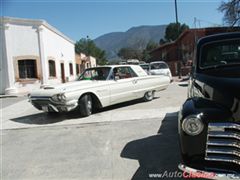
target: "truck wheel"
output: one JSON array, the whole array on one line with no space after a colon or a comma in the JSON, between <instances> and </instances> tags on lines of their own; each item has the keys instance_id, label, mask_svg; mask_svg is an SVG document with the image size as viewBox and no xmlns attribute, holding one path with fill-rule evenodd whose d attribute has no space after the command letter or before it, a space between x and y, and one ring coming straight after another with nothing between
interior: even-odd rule
<instances>
[{"instance_id":1,"label":"truck wheel","mask_svg":"<svg viewBox=\"0 0 240 180\"><path fill-rule=\"evenodd\" d=\"M147 102L148 101L149 101L153 100L154 96L154 92L153 91L149 91L145 93L143 99L143 100Z\"/></svg>"},{"instance_id":2,"label":"truck wheel","mask_svg":"<svg viewBox=\"0 0 240 180\"><path fill-rule=\"evenodd\" d=\"M93 105L92 104L92 99L91 95L85 94L87 95L82 96L79 101L79 108L80 114L84 117L86 117L92 114Z\"/></svg>"}]
</instances>

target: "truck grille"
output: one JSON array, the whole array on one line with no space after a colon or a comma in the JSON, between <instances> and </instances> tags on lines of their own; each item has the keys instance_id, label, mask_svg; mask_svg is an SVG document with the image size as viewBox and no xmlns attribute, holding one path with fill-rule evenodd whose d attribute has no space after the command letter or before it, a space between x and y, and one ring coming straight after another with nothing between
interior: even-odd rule
<instances>
[{"instance_id":1,"label":"truck grille","mask_svg":"<svg viewBox=\"0 0 240 180\"><path fill-rule=\"evenodd\" d=\"M228 163L240 165L240 124L234 123L209 123L206 150L205 160L210 161L214 161Z\"/></svg>"}]
</instances>

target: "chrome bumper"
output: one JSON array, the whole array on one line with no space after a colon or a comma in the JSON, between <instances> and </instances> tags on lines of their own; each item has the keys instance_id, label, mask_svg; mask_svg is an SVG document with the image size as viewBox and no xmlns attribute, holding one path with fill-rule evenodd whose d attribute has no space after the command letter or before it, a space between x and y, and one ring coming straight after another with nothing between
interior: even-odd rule
<instances>
[{"instance_id":1,"label":"chrome bumper","mask_svg":"<svg viewBox=\"0 0 240 180\"><path fill-rule=\"evenodd\" d=\"M55 103L52 102L49 97L45 97L43 98L30 98L29 100L37 109L42 110L46 112L66 112L70 111L74 109L78 106L78 100L71 100L64 103L59 104Z\"/></svg>"},{"instance_id":2,"label":"chrome bumper","mask_svg":"<svg viewBox=\"0 0 240 180\"><path fill-rule=\"evenodd\" d=\"M223 173L208 172L208 171L199 170L183 165L184 164L179 164L178 168L184 172L185 179L186 178L195 177L193 176L200 178L210 179L221 180L234 180L232 179L239 180L240 178L240 174ZM187 174L189 175L186 175Z\"/></svg>"}]
</instances>

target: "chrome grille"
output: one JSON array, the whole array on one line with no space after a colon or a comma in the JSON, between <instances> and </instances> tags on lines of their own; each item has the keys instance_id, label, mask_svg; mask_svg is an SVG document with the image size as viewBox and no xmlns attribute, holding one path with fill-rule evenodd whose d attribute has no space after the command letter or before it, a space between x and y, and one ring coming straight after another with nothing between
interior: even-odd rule
<instances>
[{"instance_id":1,"label":"chrome grille","mask_svg":"<svg viewBox=\"0 0 240 180\"><path fill-rule=\"evenodd\" d=\"M29 100L34 104L36 104L41 106L45 106L51 103L50 98L48 97L36 97L38 98L33 97Z\"/></svg>"},{"instance_id":2,"label":"chrome grille","mask_svg":"<svg viewBox=\"0 0 240 180\"><path fill-rule=\"evenodd\" d=\"M209 161L213 161L229 163L240 165L240 124L234 123L209 123L208 128L208 133L206 147L206 151L205 160Z\"/></svg>"}]
</instances>

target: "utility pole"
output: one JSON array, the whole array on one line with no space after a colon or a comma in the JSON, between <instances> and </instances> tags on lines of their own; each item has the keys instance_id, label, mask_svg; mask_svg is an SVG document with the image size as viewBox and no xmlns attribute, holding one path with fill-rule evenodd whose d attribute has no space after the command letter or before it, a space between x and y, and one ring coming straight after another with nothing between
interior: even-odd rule
<instances>
[{"instance_id":1,"label":"utility pole","mask_svg":"<svg viewBox=\"0 0 240 180\"><path fill-rule=\"evenodd\" d=\"M179 79L181 78L181 67L180 54L180 50L178 40L176 43L177 49L176 47L177 59L177 68ZM179 24L180 25L178 21L178 15L177 4L177 0L175 0L175 14L176 20L177 30L177 34L179 38L179 30L180 32L179 28Z\"/></svg>"},{"instance_id":2,"label":"utility pole","mask_svg":"<svg viewBox=\"0 0 240 180\"><path fill-rule=\"evenodd\" d=\"M178 25L178 17L177 4L177 0L175 0L175 10L176 22Z\"/></svg>"}]
</instances>

